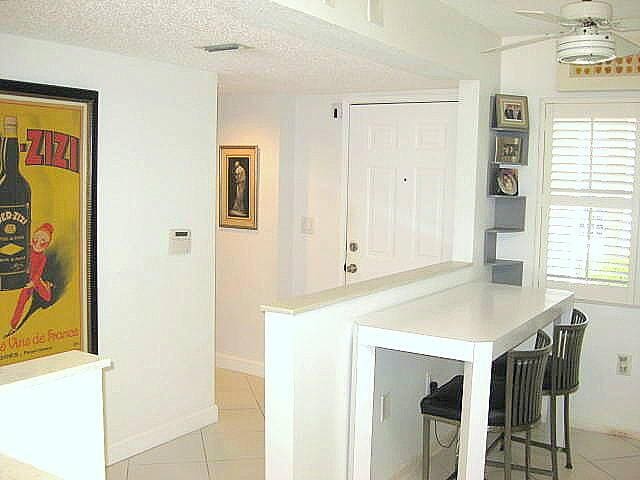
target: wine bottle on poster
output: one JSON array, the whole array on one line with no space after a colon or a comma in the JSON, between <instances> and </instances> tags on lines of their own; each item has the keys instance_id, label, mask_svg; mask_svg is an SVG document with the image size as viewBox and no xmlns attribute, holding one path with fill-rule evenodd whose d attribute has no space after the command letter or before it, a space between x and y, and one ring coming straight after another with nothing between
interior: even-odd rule
<instances>
[{"instance_id":1,"label":"wine bottle on poster","mask_svg":"<svg viewBox=\"0 0 640 480\"><path fill-rule=\"evenodd\" d=\"M28 267L31 221L31 190L27 181L19 171L19 148L17 132L17 118L12 116L5 116L4 121L4 134L1 145L2 161L0 179L0 291L20 289L24 287L28 279Z\"/></svg>"}]
</instances>

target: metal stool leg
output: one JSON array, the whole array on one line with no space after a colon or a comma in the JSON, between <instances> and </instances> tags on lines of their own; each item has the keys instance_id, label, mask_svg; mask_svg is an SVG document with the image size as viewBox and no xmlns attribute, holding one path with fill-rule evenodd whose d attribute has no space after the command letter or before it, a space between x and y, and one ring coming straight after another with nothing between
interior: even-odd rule
<instances>
[{"instance_id":1,"label":"metal stool leg","mask_svg":"<svg viewBox=\"0 0 640 480\"><path fill-rule=\"evenodd\" d=\"M526 430L525 451L525 476L526 480L530 480L530 470L531 448L531 429Z\"/></svg>"},{"instance_id":2,"label":"metal stool leg","mask_svg":"<svg viewBox=\"0 0 640 480\"><path fill-rule=\"evenodd\" d=\"M557 431L556 398L553 394L549 397L550 399L550 426L551 448L552 472L552 476L553 480L558 480L558 470L557 447Z\"/></svg>"},{"instance_id":3,"label":"metal stool leg","mask_svg":"<svg viewBox=\"0 0 640 480\"><path fill-rule=\"evenodd\" d=\"M569 394L564 394L564 428L565 440L566 468L571 469L573 468L570 442L570 424L569 417L570 413L569 400Z\"/></svg>"},{"instance_id":4,"label":"metal stool leg","mask_svg":"<svg viewBox=\"0 0 640 480\"><path fill-rule=\"evenodd\" d=\"M423 444L422 467L422 480L429 480L430 462L430 420L427 416L423 416Z\"/></svg>"},{"instance_id":5,"label":"metal stool leg","mask_svg":"<svg viewBox=\"0 0 640 480\"><path fill-rule=\"evenodd\" d=\"M504 440L504 476L505 480L511 480L512 476L512 445L511 432L509 431L505 433Z\"/></svg>"}]
</instances>

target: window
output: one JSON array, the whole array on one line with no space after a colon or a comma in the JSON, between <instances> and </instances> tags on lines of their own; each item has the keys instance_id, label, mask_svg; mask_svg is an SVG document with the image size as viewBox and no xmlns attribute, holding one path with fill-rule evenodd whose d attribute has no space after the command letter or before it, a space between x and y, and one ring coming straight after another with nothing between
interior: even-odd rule
<instances>
[{"instance_id":1,"label":"window","mask_svg":"<svg viewBox=\"0 0 640 480\"><path fill-rule=\"evenodd\" d=\"M621 303L637 303L635 287L640 284L635 266L637 245L638 203L639 197L637 167L640 150L640 103L551 104L546 106L545 126L544 175L543 182L540 275L548 287L573 289L579 298Z\"/></svg>"}]
</instances>

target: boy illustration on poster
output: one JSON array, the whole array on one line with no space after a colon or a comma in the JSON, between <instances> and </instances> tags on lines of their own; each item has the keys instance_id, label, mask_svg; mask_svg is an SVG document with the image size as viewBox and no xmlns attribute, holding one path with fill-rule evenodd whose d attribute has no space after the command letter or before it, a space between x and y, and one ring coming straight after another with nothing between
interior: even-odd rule
<instances>
[{"instance_id":1,"label":"boy illustration on poster","mask_svg":"<svg viewBox=\"0 0 640 480\"><path fill-rule=\"evenodd\" d=\"M34 232L31 241L29 260L29 280L21 291L12 317L10 323L10 329L6 337L13 335L24 323L37 307L45 308L51 304L53 296L53 283L42 278L47 262L47 257L45 253L53 238L54 227L48 223L44 223ZM22 317L27 303L31 298L32 304L27 315Z\"/></svg>"}]
</instances>

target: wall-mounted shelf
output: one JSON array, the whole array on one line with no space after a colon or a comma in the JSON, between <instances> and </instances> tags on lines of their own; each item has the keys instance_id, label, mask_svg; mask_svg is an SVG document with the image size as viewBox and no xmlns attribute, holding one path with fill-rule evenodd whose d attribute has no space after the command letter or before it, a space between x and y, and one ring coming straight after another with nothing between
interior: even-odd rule
<instances>
[{"instance_id":1,"label":"wall-mounted shelf","mask_svg":"<svg viewBox=\"0 0 640 480\"><path fill-rule=\"evenodd\" d=\"M514 285L522 285L523 269L523 262L519 260L500 259L496 256L498 234L515 234L525 232L526 197L518 195L512 196L500 194L496 180L499 168L508 168L517 169L528 164L528 131L516 130L501 128L491 128L490 148L488 165L487 194L489 198L494 200L494 226L485 230L485 247L484 251L485 263L491 267L491 274L492 282L496 283ZM498 137L513 137L518 139L520 144L520 162L496 162L496 149ZM495 125L495 99L491 98L493 123Z\"/></svg>"},{"instance_id":2,"label":"wall-mounted shelf","mask_svg":"<svg viewBox=\"0 0 640 480\"><path fill-rule=\"evenodd\" d=\"M524 232L524 228L508 227L498 227L494 228L491 228L486 230L487 233L517 233Z\"/></svg>"}]
</instances>

